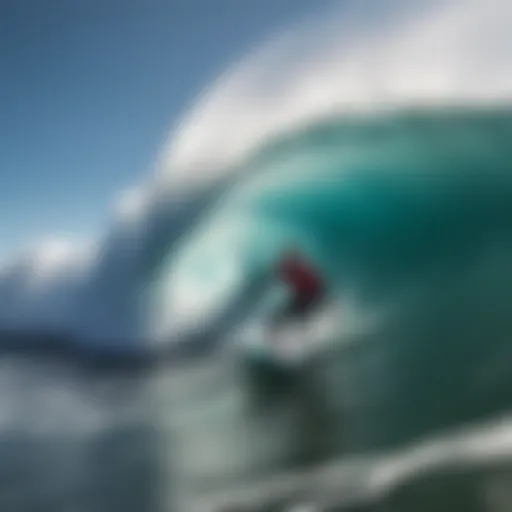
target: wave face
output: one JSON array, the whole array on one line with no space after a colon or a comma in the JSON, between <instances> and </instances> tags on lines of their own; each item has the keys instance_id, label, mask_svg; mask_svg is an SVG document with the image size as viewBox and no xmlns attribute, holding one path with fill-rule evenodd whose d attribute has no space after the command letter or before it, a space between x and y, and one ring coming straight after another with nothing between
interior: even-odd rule
<instances>
[{"instance_id":1,"label":"wave face","mask_svg":"<svg viewBox=\"0 0 512 512\"><path fill-rule=\"evenodd\" d=\"M179 127L169 146L158 182L168 193L162 202L198 204L193 223L187 214L178 238L170 238L153 253L149 243L144 244L149 269L157 290L149 307L151 327L167 335L200 327L206 329L235 298L239 299L287 243L298 242L326 273L330 281L342 281L345 302L349 291L375 295L390 289L386 281L406 278L393 267L409 267L409 274L433 272L434 259L444 268L443 259L448 257L439 225L462 245L469 244L480 219L464 224L461 218L481 215L490 221L489 202L476 213L471 211L472 195L480 193L478 203L484 205L484 195L506 194L503 172L492 148L506 128L511 88L508 61L510 8L504 1L494 0L492 10L478 2L379 2L352 3L308 23L294 27L214 83ZM502 120L492 121L495 112L503 107ZM200 202L206 196L214 206ZM480 187L483 180L489 180L489 186Z\"/></svg>"},{"instance_id":2,"label":"wave face","mask_svg":"<svg viewBox=\"0 0 512 512\"><path fill-rule=\"evenodd\" d=\"M436 484L448 494L452 482L467 478L475 489L489 478L485 468L470 477L456 475L472 471L471 452L475 449L493 468L500 465L489 447L451 438L450 431L498 418L512 403L511 355L512 247L512 117L510 109L503 108L409 109L376 115L342 116L306 127L261 147L239 172L239 179L222 196L184 245L178 259L171 259L174 270L170 306L183 307L194 327L209 306L219 316L201 325L212 336L213 327L222 342L232 324L218 307L241 311L249 321L259 313L260 299L252 283L271 271L274 258L291 243L300 246L327 278L335 307L328 312L330 342L300 377L305 408L320 426L322 442L315 445L314 430L304 435L304 412L295 395L272 411L249 405L246 381L234 375L233 361L212 360L200 377L185 368L166 389L166 395L178 395L197 416L175 427L190 468L188 475L200 493L201 485L222 489L256 475L262 477L271 469L285 469L311 455L303 452L313 445L317 462L339 456L373 456L382 450L410 448L416 465L397 465L390 458L382 467L373 459L362 467L345 458L346 474L340 471L340 480L351 482L342 501L356 499L383 499L373 495L373 471L384 483L383 495L396 483L398 490L392 500L405 501L404 509L421 508L422 488ZM424 448L417 442L428 436L439 436L439 448ZM166 418L181 410L167 397ZM446 453L449 460L436 466L435 458ZM453 500L469 499L466 487ZM197 439L204 439L206 448L196 449ZM268 492L248 492L249 496L267 496ZM391 483L395 473L405 480Z\"/></svg>"},{"instance_id":3,"label":"wave face","mask_svg":"<svg viewBox=\"0 0 512 512\"><path fill-rule=\"evenodd\" d=\"M479 2L440 2L402 10L402 16L388 16L372 11L382 23L365 22L360 28L357 8L345 20L346 32L330 21L293 35L224 77L192 112L173 141L165 178L179 190L188 173L195 178L187 189L192 195L226 182L183 237L152 267L152 326L169 337L201 331L222 342L241 316L251 318L260 312L260 285L271 272L276 256L291 244L299 245L326 276L335 306L330 319L329 342L321 378L330 380L323 397L338 417L332 421L334 437L343 423L343 449L359 451L398 444L440 430L487 417L508 408L511 402L509 361L512 235L512 156L509 142L512 131L508 60L510 7L496 0L493 11Z\"/></svg>"},{"instance_id":4,"label":"wave face","mask_svg":"<svg viewBox=\"0 0 512 512\"><path fill-rule=\"evenodd\" d=\"M197 291L203 312L209 295L215 305L234 296L239 307L241 283L269 271L276 256L291 243L299 245L326 277L332 294L338 301L332 345L353 347L353 393L362 393L361 404L365 410L357 436L363 435L362 425L379 425L378 432L367 433L370 439L394 437L403 428L425 428L424 416L433 427L438 420L455 422L495 407L492 401L510 400L507 371L498 364L511 349L507 340L512 328L508 307L512 298L512 279L509 268L512 251L512 150L507 142L512 134L512 117L509 110L410 110L372 117L342 118L314 125L260 150L244 170L244 178L225 195L189 243L177 265L176 282L183 280L183 294L201 281ZM412 409L418 413L405 421L401 414ZM355 318L363 327L354 332L352 328ZM421 411L413 406L421 401Z\"/></svg>"}]
</instances>

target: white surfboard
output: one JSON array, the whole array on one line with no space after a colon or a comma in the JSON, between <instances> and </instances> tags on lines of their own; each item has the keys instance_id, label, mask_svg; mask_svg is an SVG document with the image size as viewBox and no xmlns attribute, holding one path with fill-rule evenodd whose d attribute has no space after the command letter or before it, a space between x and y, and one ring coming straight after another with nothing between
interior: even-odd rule
<instances>
[{"instance_id":1,"label":"white surfboard","mask_svg":"<svg viewBox=\"0 0 512 512\"><path fill-rule=\"evenodd\" d=\"M261 359L268 359L274 363L282 364L287 366L299 365L307 361L313 354L331 341L336 335L337 316L332 307L326 307L305 321L297 320L283 323L280 327L271 327L271 323L265 318L260 318L247 325L235 335L236 344L245 356Z\"/></svg>"},{"instance_id":2,"label":"white surfboard","mask_svg":"<svg viewBox=\"0 0 512 512\"><path fill-rule=\"evenodd\" d=\"M234 339L238 349L245 357L271 360L274 363L286 365L300 365L307 361L316 354L328 347L338 343L349 343L357 339L363 334L371 331L393 311L390 307L368 311L358 308L357 303L334 301L322 307L316 312L303 321L297 320L285 322L277 328L272 328L267 315L257 318L237 332Z\"/></svg>"}]
</instances>

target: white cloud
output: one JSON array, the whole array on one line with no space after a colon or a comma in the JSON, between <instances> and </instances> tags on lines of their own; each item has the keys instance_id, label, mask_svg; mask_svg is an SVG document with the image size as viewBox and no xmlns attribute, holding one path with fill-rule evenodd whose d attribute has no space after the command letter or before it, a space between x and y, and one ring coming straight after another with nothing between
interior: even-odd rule
<instances>
[{"instance_id":1,"label":"white cloud","mask_svg":"<svg viewBox=\"0 0 512 512\"><path fill-rule=\"evenodd\" d=\"M92 248L90 243L81 243L73 242L67 239L60 238L55 238L47 240L39 245L32 255L32 268L30 274L33 281L34 285L41 285L48 281L57 277L59 273L65 271L78 272L83 271L86 266L90 261L92 256Z\"/></svg>"},{"instance_id":2,"label":"white cloud","mask_svg":"<svg viewBox=\"0 0 512 512\"><path fill-rule=\"evenodd\" d=\"M10 265L6 266L0 274L0 328L11 327L52 327L58 326L69 328L73 318L79 291L83 282L87 279L88 273L94 262L93 244L84 242L80 243L58 238L52 238L33 244L33 247L26 250Z\"/></svg>"}]
</instances>

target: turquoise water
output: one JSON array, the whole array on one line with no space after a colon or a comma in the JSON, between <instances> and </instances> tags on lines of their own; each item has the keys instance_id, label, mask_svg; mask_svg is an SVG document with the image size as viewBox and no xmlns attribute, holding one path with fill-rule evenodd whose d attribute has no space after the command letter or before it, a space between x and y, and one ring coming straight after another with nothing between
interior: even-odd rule
<instances>
[{"instance_id":1,"label":"turquoise water","mask_svg":"<svg viewBox=\"0 0 512 512\"><path fill-rule=\"evenodd\" d=\"M512 281L509 264L512 253L512 148L509 142L512 131L512 118L508 110L455 109L406 111L372 116L334 119L304 128L258 149L238 173L238 177L187 240L177 261L171 261L183 283L198 283L227 308L237 306L240 290L256 276L271 275L273 259L291 243L299 245L326 277L334 298L351 302L349 313L339 306L339 332L333 334L322 375L333 374L341 383L325 387L326 401L340 402L343 419L343 450L356 451L394 446L450 427L489 417L512 404L511 379L507 359L510 352ZM352 315L369 316L375 311L387 311L380 320L358 334L343 331ZM262 306L256 301L245 313L249 318ZM230 271L236 278L226 279Z\"/></svg>"},{"instance_id":2,"label":"turquoise water","mask_svg":"<svg viewBox=\"0 0 512 512\"><path fill-rule=\"evenodd\" d=\"M227 196L214 223L246 216L262 229L251 229L248 239L249 252L267 252L274 248L274 237L285 243L296 240L336 277L340 276L340 263L400 279L406 266L415 273L431 266L434 260L448 265L448 254L459 260L483 236L490 238L501 229L507 229L510 218L510 187L508 138L510 131L509 114L472 113L450 112L434 114L406 113L372 119L341 120L312 127L262 151L249 163L241 181ZM213 230L206 236L214 236Z\"/></svg>"}]
</instances>

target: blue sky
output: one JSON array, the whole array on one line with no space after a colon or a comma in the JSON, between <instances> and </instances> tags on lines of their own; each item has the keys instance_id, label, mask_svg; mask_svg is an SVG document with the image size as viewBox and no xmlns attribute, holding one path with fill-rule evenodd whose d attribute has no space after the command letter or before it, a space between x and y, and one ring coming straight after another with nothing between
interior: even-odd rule
<instances>
[{"instance_id":1,"label":"blue sky","mask_svg":"<svg viewBox=\"0 0 512 512\"><path fill-rule=\"evenodd\" d=\"M237 57L284 24L314 12L327 2L316 0L2 0L0 11L0 260L15 253L33 240L52 235L81 239L96 236L106 225L112 200L119 191L138 182L150 169L165 137L172 125L193 101L196 94Z\"/></svg>"}]
</instances>

